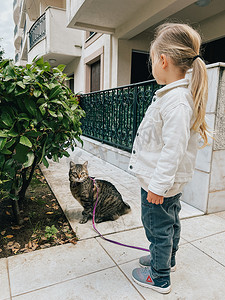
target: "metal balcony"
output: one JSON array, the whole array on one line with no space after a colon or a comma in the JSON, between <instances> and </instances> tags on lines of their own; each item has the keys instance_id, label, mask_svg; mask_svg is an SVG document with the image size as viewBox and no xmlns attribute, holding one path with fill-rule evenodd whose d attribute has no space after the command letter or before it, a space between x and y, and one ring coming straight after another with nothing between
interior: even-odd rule
<instances>
[{"instance_id":1,"label":"metal balcony","mask_svg":"<svg viewBox=\"0 0 225 300\"><path fill-rule=\"evenodd\" d=\"M35 45L42 39L45 37L46 33L46 19L45 12L44 14L39 17L39 18L33 25L29 31L29 45L30 49Z\"/></svg>"},{"instance_id":2,"label":"metal balcony","mask_svg":"<svg viewBox=\"0 0 225 300\"><path fill-rule=\"evenodd\" d=\"M43 56L45 60L51 61L52 65L64 64L68 64L76 57L81 57L81 39L82 33L80 30L68 29L66 26L66 11L63 9L52 7L48 7L45 11L43 15L40 16L32 26L29 31L28 36L28 60L29 64L36 56Z\"/></svg>"}]
</instances>

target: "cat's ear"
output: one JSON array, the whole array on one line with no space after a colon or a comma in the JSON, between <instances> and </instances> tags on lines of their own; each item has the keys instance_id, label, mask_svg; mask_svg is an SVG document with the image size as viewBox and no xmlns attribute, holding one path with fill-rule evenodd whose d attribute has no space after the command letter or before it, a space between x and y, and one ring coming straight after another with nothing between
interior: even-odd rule
<instances>
[{"instance_id":1,"label":"cat's ear","mask_svg":"<svg viewBox=\"0 0 225 300\"><path fill-rule=\"evenodd\" d=\"M74 165L75 167L75 163L72 161L70 161L70 167L71 169Z\"/></svg>"},{"instance_id":2,"label":"cat's ear","mask_svg":"<svg viewBox=\"0 0 225 300\"><path fill-rule=\"evenodd\" d=\"M88 162L87 160L83 165L83 166L87 168Z\"/></svg>"}]
</instances>

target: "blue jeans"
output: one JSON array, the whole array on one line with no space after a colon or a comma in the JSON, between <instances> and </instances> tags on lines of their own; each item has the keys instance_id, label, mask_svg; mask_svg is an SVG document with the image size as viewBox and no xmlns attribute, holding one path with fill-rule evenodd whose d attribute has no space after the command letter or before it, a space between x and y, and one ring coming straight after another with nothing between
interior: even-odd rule
<instances>
[{"instance_id":1,"label":"blue jeans","mask_svg":"<svg viewBox=\"0 0 225 300\"><path fill-rule=\"evenodd\" d=\"M180 209L181 211L180 197L183 193L180 193L172 197L165 197L162 205L158 205L147 202L147 192L141 188L141 195L142 221L145 231L147 238L151 244L149 247L152 259L151 260L151 264L152 274L154 278L159 277L166 276L170 276L170 267L175 265L175 254L178 249L178 245L180 238L180 232L181 228L180 224L179 215Z\"/></svg>"}]
</instances>

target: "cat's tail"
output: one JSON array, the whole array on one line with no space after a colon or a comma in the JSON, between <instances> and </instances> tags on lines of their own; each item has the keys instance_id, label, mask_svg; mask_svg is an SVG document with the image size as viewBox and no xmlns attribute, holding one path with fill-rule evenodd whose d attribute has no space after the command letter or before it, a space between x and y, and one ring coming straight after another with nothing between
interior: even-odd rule
<instances>
[{"instance_id":1,"label":"cat's tail","mask_svg":"<svg viewBox=\"0 0 225 300\"><path fill-rule=\"evenodd\" d=\"M123 205L124 203L123 208L123 209L121 213L124 214L126 214L130 212L131 210L131 208L129 204L123 201Z\"/></svg>"}]
</instances>

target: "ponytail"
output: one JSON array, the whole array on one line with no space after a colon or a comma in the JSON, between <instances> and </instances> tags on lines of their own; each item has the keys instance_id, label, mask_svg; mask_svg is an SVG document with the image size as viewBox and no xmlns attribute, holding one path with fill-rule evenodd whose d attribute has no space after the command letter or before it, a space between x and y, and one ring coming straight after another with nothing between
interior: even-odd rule
<instances>
[{"instance_id":1,"label":"ponytail","mask_svg":"<svg viewBox=\"0 0 225 300\"><path fill-rule=\"evenodd\" d=\"M194 109L195 121L192 127L195 131L199 132L204 142L203 146L201 148L205 147L208 143L208 140L207 133L209 133L207 124L206 123L205 119L206 107L208 95L208 83L207 72L206 67L204 62L199 55L193 62L192 67L191 90L193 98L194 105Z\"/></svg>"}]
</instances>

